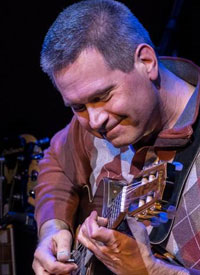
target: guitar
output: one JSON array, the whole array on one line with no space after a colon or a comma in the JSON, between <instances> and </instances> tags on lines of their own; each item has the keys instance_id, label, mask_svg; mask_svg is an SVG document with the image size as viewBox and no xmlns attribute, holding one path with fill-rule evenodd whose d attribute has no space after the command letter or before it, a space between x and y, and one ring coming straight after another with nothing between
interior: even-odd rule
<instances>
[{"instance_id":1,"label":"guitar","mask_svg":"<svg viewBox=\"0 0 200 275\"><path fill-rule=\"evenodd\" d=\"M164 200L164 194L167 183L166 179L167 177L167 163L160 163L141 171L131 184L129 184L125 181L119 181L107 178L103 179L99 184L95 197L93 199L89 186L85 186L86 188L80 203L78 220L82 223L92 210L97 210L98 214L108 219L108 223L107 228L114 229L124 232L128 229L124 224L126 215L135 217L138 221L153 220L157 221L158 223L163 222L167 222L168 218L167 217L168 208L165 208L168 202ZM109 270L92 255L94 254L81 244L75 241L75 245L72 254L71 262L75 262L78 266L77 270L72 272L73 275L81 275L114 274Z\"/></svg>"}]
</instances>

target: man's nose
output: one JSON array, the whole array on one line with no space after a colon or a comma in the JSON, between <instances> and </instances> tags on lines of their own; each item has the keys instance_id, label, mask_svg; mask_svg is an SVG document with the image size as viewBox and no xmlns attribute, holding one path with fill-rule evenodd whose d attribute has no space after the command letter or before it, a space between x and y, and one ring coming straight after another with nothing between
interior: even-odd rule
<instances>
[{"instance_id":1,"label":"man's nose","mask_svg":"<svg viewBox=\"0 0 200 275\"><path fill-rule=\"evenodd\" d=\"M90 127L94 130L103 130L103 127L105 127L106 122L108 119L108 114L102 107L92 106L88 106L87 108L89 119L89 123Z\"/></svg>"}]
</instances>

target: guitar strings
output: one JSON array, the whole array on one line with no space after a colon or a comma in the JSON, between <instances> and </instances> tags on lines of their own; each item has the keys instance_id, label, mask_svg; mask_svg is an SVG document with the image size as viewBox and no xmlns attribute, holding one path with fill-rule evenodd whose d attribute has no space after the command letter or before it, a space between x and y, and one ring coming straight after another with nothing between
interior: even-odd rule
<instances>
[{"instance_id":1,"label":"guitar strings","mask_svg":"<svg viewBox=\"0 0 200 275\"><path fill-rule=\"evenodd\" d=\"M141 184L142 182L143 181L139 181L137 182L136 182L132 184L130 184L126 186L129 189L126 191L126 195L128 195L135 190L138 185L142 185ZM113 207L115 207L116 203L116 201L122 193L122 192L121 190L111 204L111 206L106 210L109 210L105 213L109 215L112 211L113 213ZM142 184L143 186L143 184L147 184L147 182L146 182ZM151 182L153 181L148 181L148 183ZM135 187L133 190L132 187Z\"/></svg>"},{"instance_id":2,"label":"guitar strings","mask_svg":"<svg viewBox=\"0 0 200 275\"><path fill-rule=\"evenodd\" d=\"M85 249L85 253L87 248L83 245L84 244L79 243L77 248L72 252L74 259L75 257L75 262L78 266L78 269L74 272L77 272L72 274L78 274L78 273L81 267L80 264L82 260L83 262L82 255L83 257L82 253L83 253ZM110 207L107 209L106 213L106 217L107 217L111 216L111 218L113 218L115 217L112 217L112 214L115 213L116 205L118 204L117 200L120 200L121 203L121 199L120 196L122 195L122 191L120 191L116 197L112 202ZM135 188L143 182L141 181L137 181L139 182L136 182L126 186L127 188L126 194L128 195L135 190ZM78 255L74 255L77 254L76 251L78 251ZM131 188L135 187L134 189ZM144 184L146 184L145 182Z\"/></svg>"},{"instance_id":3,"label":"guitar strings","mask_svg":"<svg viewBox=\"0 0 200 275\"><path fill-rule=\"evenodd\" d=\"M116 206L117 202L116 202L122 194L122 191L120 191L116 197L112 202L110 207L107 209L106 213L106 217L107 217L111 216L109 215L115 212L113 210L117 209L116 208ZM126 186L128 189L126 193L127 195L131 193L132 191L133 193L133 189L130 190L130 188L135 187L140 184L141 184L141 181L137 181L139 182L136 182L132 184Z\"/></svg>"},{"instance_id":4,"label":"guitar strings","mask_svg":"<svg viewBox=\"0 0 200 275\"><path fill-rule=\"evenodd\" d=\"M82 266L81 263L82 262L84 261L85 256L86 250L86 247L84 247L81 243L79 247L82 249L79 249L79 253L76 257L75 263L76 263L78 267L72 274L74 275L79 274L79 272ZM84 252L85 252L85 253L81 253L84 251L82 250L85 250Z\"/></svg>"},{"instance_id":5,"label":"guitar strings","mask_svg":"<svg viewBox=\"0 0 200 275\"><path fill-rule=\"evenodd\" d=\"M122 193L122 191L120 191L117 196L113 201L111 205L108 209L107 213L106 213L107 215L105 216L109 216L112 211L113 211L113 207L115 207L116 201ZM79 243L77 248L75 249L74 254L76 251L80 251L78 252L81 253L83 253L81 252L85 249L84 245L83 245L80 243ZM134 186L135 186L141 183L141 181L138 181L138 182L131 184L127 186L128 188ZM82 256L80 255L81 254L74 256L78 258L79 258ZM127 193L128 192L127 194L131 192L128 189ZM77 259L76 262L78 264L79 259ZM132 193L132 190L131 191Z\"/></svg>"}]
</instances>

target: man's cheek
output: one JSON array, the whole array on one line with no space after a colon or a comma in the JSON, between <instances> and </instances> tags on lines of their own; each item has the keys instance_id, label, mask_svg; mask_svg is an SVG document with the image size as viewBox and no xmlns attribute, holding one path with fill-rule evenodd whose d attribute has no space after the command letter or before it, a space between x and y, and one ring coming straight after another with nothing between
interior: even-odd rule
<instances>
[{"instance_id":1,"label":"man's cheek","mask_svg":"<svg viewBox=\"0 0 200 275\"><path fill-rule=\"evenodd\" d=\"M86 129L89 127L89 121L86 115L81 115L77 113L75 113L75 115L78 120L82 126L83 127Z\"/></svg>"}]
</instances>

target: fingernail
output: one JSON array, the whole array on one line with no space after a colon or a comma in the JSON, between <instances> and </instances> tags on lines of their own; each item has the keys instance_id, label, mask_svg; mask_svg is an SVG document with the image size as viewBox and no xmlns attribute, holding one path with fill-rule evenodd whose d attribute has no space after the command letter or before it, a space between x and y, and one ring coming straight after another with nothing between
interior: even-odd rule
<instances>
[{"instance_id":1,"label":"fingernail","mask_svg":"<svg viewBox=\"0 0 200 275\"><path fill-rule=\"evenodd\" d=\"M57 252L57 258L61 256L71 257L70 256L70 252L68 250L65 250Z\"/></svg>"}]
</instances>

